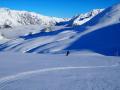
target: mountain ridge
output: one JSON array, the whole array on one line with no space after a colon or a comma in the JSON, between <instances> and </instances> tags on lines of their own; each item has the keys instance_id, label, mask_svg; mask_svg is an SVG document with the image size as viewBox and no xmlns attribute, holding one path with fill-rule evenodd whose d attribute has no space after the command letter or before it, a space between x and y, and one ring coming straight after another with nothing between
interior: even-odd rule
<instances>
[{"instance_id":1,"label":"mountain ridge","mask_svg":"<svg viewBox=\"0 0 120 90\"><path fill-rule=\"evenodd\" d=\"M16 10L12 10L8 8L0 8L0 17L1 19L0 24L1 26L5 24L12 26L27 25L33 25L37 24L42 25L51 25L57 23L55 22L60 22L65 20L63 18L51 17L42 15L34 12L22 11Z\"/></svg>"},{"instance_id":2,"label":"mountain ridge","mask_svg":"<svg viewBox=\"0 0 120 90\"><path fill-rule=\"evenodd\" d=\"M55 25L58 23L62 22L65 23L63 22L68 22L69 27L70 26L75 25L80 25L86 22L102 11L104 10L102 9L95 9L87 13L83 14L81 14L77 16L70 18L60 18L48 16L45 16L41 14L33 12L26 11L14 10L7 8L0 8L0 25L1 27L5 27L5 25L8 25L12 27L16 26L25 25L44 25L48 26ZM83 18L83 20L81 20L79 19Z\"/></svg>"}]
</instances>

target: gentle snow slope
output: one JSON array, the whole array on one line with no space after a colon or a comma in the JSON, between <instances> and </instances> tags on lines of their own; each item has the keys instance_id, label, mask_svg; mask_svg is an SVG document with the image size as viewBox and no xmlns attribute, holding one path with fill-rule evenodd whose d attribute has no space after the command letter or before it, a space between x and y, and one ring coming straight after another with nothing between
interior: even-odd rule
<instances>
[{"instance_id":1,"label":"gentle snow slope","mask_svg":"<svg viewBox=\"0 0 120 90\"><path fill-rule=\"evenodd\" d=\"M74 31L68 29L70 28L62 27L61 28L59 27L53 27L56 29L58 29L58 30L56 30L53 32L39 32L34 34L30 34L29 36L29 34L25 36L21 36L21 39L19 35L20 33L19 29L17 30L16 31L13 35L13 32L12 34L9 32L4 33L4 35L10 36L8 37L11 38L10 40L4 43L1 43L0 48L1 51L10 51L19 52L17 51L22 52L32 52L36 53L55 52L62 50L68 46L69 46L70 43L74 40L73 38L77 33ZM62 30L62 29L62 28L64 29L66 30ZM60 31L59 29L61 29ZM22 32L21 34L23 34ZM16 38L17 37L19 38Z\"/></svg>"},{"instance_id":2,"label":"gentle snow slope","mask_svg":"<svg viewBox=\"0 0 120 90\"><path fill-rule=\"evenodd\" d=\"M119 67L120 58L114 57L109 57L103 56L93 53L88 52L88 54L86 55L81 53L75 54L69 54L71 55L67 57L63 54L59 55L51 55L47 54L39 55L32 54L6 53L0 53L0 58L1 56L0 63L0 90L104 90L119 90L120 88L120 84L119 86L120 80L119 78L120 74L120 65Z\"/></svg>"}]
</instances>

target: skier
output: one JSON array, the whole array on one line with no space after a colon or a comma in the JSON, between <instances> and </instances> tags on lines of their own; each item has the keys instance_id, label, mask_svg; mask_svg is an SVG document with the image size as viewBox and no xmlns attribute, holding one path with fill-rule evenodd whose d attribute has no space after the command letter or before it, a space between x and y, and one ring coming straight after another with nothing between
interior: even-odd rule
<instances>
[{"instance_id":1,"label":"skier","mask_svg":"<svg viewBox=\"0 0 120 90\"><path fill-rule=\"evenodd\" d=\"M70 53L70 51L67 51L66 54L67 57Z\"/></svg>"}]
</instances>

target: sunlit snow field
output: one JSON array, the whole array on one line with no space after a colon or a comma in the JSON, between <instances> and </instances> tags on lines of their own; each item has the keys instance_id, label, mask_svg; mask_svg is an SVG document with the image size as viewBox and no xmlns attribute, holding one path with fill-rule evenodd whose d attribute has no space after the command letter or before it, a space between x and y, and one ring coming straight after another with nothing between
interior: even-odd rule
<instances>
[{"instance_id":1,"label":"sunlit snow field","mask_svg":"<svg viewBox=\"0 0 120 90\"><path fill-rule=\"evenodd\" d=\"M79 53L75 53L68 55L70 56L66 56L63 54L54 54L56 55L48 54L30 54L10 53L0 53L0 58L1 56L0 63L0 90L119 90L120 88L120 78L119 80L120 72L120 58L118 57L109 57L97 54L90 52L86 52L87 54L83 52L77 52Z\"/></svg>"}]
</instances>

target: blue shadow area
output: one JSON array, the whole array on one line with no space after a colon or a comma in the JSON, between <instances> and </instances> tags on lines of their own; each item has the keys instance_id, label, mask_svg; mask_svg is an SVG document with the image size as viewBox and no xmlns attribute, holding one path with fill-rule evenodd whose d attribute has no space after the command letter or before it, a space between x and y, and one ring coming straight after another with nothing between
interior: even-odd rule
<instances>
[{"instance_id":1,"label":"blue shadow area","mask_svg":"<svg viewBox=\"0 0 120 90\"><path fill-rule=\"evenodd\" d=\"M118 24L116 24L111 26L105 27L90 33L78 39L74 42L67 48L64 50L88 50L96 52L104 55L113 56L120 55L120 23Z\"/></svg>"},{"instance_id":2,"label":"blue shadow area","mask_svg":"<svg viewBox=\"0 0 120 90\"><path fill-rule=\"evenodd\" d=\"M73 28L69 27L71 28L67 28L55 31L47 32L41 32L34 34L30 34L26 36L20 36L20 38L22 38L26 40L26 39L30 39L44 36L48 36L57 35L57 34L67 30L73 30ZM42 31L43 31L43 30L42 29Z\"/></svg>"}]
</instances>

